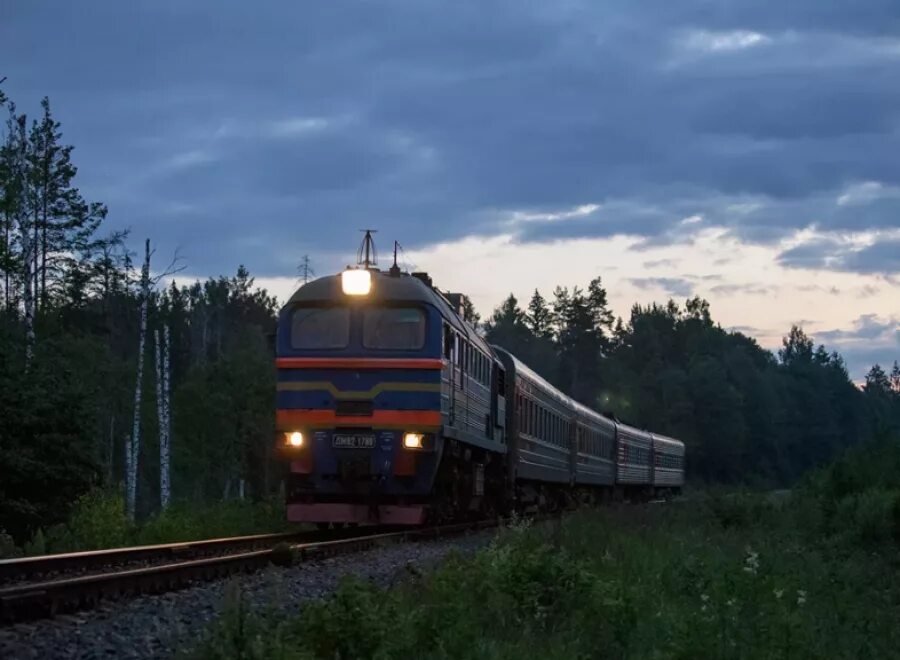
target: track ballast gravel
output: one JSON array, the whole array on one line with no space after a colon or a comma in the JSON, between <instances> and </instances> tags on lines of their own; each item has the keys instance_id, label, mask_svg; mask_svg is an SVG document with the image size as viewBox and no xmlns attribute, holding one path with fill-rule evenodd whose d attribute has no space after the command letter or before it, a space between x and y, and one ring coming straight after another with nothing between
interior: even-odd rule
<instances>
[{"instance_id":1,"label":"track ballast gravel","mask_svg":"<svg viewBox=\"0 0 900 660\"><path fill-rule=\"evenodd\" d=\"M488 544L497 530L486 530L464 536L431 541L391 545L358 553L302 563L286 568L271 566L260 572L197 585L180 591L106 603L99 608L39 621L0 627L0 659L169 658L182 646L193 643L206 625L220 612L228 593L238 587L243 593L245 602L252 607L263 608L275 607L285 612L294 612L302 601L324 597L337 586L342 576L353 574L387 588L408 573L411 566L421 571L438 563L452 550L470 553Z\"/></svg>"}]
</instances>

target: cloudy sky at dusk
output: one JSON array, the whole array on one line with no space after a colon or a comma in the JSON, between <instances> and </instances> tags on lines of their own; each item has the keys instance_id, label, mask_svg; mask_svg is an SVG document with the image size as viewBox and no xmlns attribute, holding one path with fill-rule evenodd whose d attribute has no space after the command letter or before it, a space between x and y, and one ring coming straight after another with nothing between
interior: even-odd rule
<instances>
[{"instance_id":1,"label":"cloudy sky at dusk","mask_svg":"<svg viewBox=\"0 0 900 660\"><path fill-rule=\"evenodd\" d=\"M0 78L20 110L33 112L46 93L75 153L80 188L87 198L108 203L111 227L132 229L134 242L150 236L162 256L180 248L190 276L229 274L241 263L282 298L295 286L297 261L308 252L319 275L331 272L351 261L362 227L376 227L384 254L395 237L405 246L406 260L432 273L440 287L469 293L484 316L510 291L525 299L536 286L549 295L555 285L585 285L595 274L604 277L615 312L626 316L631 304L701 295L710 301L714 318L775 348L793 322L845 356L857 380L872 362L900 360L900 5L894 0L852 2L687 0L436 3L425 0L362 2L81 1L3 0L0 4Z\"/></svg>"}]
</instances>

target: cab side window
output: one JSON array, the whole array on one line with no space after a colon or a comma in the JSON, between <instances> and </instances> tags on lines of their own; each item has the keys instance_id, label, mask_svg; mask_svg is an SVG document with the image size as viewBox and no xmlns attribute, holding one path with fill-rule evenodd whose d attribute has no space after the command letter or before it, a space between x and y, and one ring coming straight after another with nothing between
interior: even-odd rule
<instances>
[{"instance_id":1,"label":"cab side window","mask_svg":"<svg viewBox=\"0 0 900 660\"><path fill-rule=\"evenodd\" d=\"M444 324L443 329L443 357L448 360L452 360L453 345L454 333L447 324Z\"/></svg>"}]
</instances>

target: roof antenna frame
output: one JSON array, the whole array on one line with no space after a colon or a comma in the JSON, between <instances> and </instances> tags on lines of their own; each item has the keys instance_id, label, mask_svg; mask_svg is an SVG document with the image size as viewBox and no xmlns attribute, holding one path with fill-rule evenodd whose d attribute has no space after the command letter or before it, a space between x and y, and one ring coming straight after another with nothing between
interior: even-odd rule
<instances>
[{"instance_id":1,"label":"roof antenna frame","mask_svg":"<svg viewBox=\"0 0 900 660\"><path fill-rule=\"evenodd\" d=\"M372 235L378 231L374 229L362 229L359 231L364 231L365 235L357 253L357 265L362 266L367 270L377 265L377 253Z\"/></svg>"},{"instance_id":2,"label":"roof antenna frame","mask_svg":"<svg viewBox=\"0 0 900 660\"><path fill-rule=\"evenodd\" d=\"M398 265L398 249L402 249L398 241L395 240L393 250L393 264L389 270L389 274L393 277L399 277L401 273L401 269Z\"/></svg>"}]
</instances>

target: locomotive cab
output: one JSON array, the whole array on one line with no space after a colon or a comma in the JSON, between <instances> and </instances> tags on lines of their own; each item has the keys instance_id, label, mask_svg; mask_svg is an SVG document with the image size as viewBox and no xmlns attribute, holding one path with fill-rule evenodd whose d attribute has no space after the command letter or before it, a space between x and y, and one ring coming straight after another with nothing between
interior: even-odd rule
<instances>
[{"instance_id":1,"label":"locomotive cab","mask_svg":"<svg viewBox=\"0 0 900 660\"><path fill-rule=\"evenodd\" d=\"M431 488L443 448L441 434L442 315L424 284L411 276L390 275L374 270L345 272L365 274L350 280L343 275L320 278L299 289L280 313L277 340L277 427L280 449L288 467L287 490L289 520L312 522L377 522L415 524L423 521L425 500Z\"/></svg>"}]
</instances>

